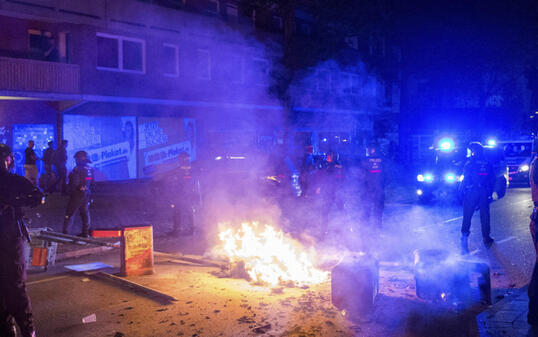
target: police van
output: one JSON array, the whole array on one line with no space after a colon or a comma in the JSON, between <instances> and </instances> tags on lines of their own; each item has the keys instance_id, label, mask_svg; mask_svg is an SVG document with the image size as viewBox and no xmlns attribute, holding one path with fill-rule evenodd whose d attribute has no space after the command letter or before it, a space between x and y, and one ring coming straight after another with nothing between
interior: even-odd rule
<instances>
[{"instance_id":1,"label":"police van","mask_svg":"<svg viewBox=\"0 0 538 337\"><path fill-rule=\"evenodd\" d=\"M530 165L532 160L533 146L534 141L529 138L528 139L499 141L498 146L502 148L509 172L509 182L515 186L529 186L529 175Z\"/></svg>"},{"instance_id":2,"label":"police van","mask_svg":"<svg viewBox=\"0 0 538 337\"><path fill-rule=\"evenodd\" d=\"M423 162L416 177L417 184L416 193L420 202L427 202L443 200L453 201L457 201L461 198L459 185L463 179L463 168L470 154L466 146L469 143L465 142L458 146L452 138L445 137L437 141L436 146L430 147L430 157ZM494 190L498 198L504 197L509 182L508 177L508 170L502 149L493 141L488 141L488 145L484 146L484 154L487 160L492 164L496 178Z\"/></svg>"}]
</instances>

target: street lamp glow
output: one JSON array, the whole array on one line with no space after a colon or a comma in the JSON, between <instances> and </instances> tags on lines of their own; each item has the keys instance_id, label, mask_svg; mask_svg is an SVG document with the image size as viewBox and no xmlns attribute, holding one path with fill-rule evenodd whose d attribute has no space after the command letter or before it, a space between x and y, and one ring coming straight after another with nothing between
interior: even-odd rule
<instances>
[{"instance_id":1,"label":"street lamp glow","mask_svg":"<svg viewBox=\"0 0 538 337\"><path fill-rule=\"evenodd\" d=\"M416 194L417 192L418 197L419 196L423 195L423 191L421 189L417 189Z\"/></svg>"}]
</instances>

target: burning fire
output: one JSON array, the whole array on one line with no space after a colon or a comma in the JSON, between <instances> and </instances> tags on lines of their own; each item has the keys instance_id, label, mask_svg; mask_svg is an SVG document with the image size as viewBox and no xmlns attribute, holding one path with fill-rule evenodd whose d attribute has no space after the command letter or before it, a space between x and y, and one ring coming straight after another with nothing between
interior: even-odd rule
<instances>
[{"instance_id":1,"label":"burning fire","mask_svg":"<svg viewBox=\"0 0 538 337\"><path fill-rule=\"evenodd\" d=\"M232 263L243 262L247 273L254 282L276 286L280 284L292 283L297 286L313 285L327 281L330 273L315 268L301 244L273 227L268 225L261 227L254 221L253 223L243 223L240 229L236 230L229 228L219 233L219 237L222 242L222 248Z\"/></svg>"}]
</instances>

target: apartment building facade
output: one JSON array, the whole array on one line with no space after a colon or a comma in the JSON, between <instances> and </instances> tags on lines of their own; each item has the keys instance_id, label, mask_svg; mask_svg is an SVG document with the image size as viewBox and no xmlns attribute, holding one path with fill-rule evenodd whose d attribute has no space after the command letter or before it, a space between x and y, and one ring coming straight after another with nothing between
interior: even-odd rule
<instances>
[{"instance_id":1,"label":"apartment building facade","mask_svg":"<svg viewBox=\"0 0 538 337\"><path fill-rule=\"evenodd\" d=\"M121 180L151 177L174 166L177 155L186 150L193 159L219 151L238 151L266 142L275 143L286 122L283 117L286 108L270 90L281 52L280 35L256 30L251 18L240 16L237 3L231 1L119 0L72 1L64 0L0 0L0 24L3 33L0 42L0 140L12 145L16 152L18 168L22 167L22 153L29 139L35 140L38 154L49 140L68 139L68 155L80 149L87 150L99 173L98 180ZM385 91L373 77L357 79L362 73L348 73L334 67L323 65L302 77L302 84L294 95L292 110L298 115L296 128L324 128L349 133L371 129L372 116L386 114Z\"/></svg>"}]
</instances>

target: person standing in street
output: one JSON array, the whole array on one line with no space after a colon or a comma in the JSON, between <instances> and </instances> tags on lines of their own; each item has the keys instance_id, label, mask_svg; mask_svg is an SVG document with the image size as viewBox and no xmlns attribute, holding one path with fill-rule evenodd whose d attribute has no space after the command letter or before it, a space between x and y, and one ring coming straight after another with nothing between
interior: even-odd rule
<instances>
[{"instance_id":1,"label":"person standing in street","mask_svg":"<svg viewBox=\"0 0 538 337\"><path fill-rule=\"evenodd\" d=\"M197 178L193 169L189 154L183 151L179 156L179 166L166 182L167 186L164 188L168 191L173 207L173 228L169 235L192 235L194 232L194 216L196 207L199 203L200 197Z\"/></svg>"},{"instance_id":2,"label":"person standing in street","mask_svg":"<svg viewBox=\"0 0 538 337\"><path fill-rule=\"evenodd\" d=\"M363 170L364 184L363 204L364 202L363 218L365 223L370 225L373 229L381 229L385 200L385 174L383 164L383 160L378 153L375 145L372 144L367 147L367 154L362 166Z\"/></svg>"},{"instance_id":3,"label":"person standing in street","mask_svg":"<svg viewBox=\"0 0 538 337\"><path fill-rule=\"evenodd\" d=\"M34 151L34 140L28 141L28 146L25 150L25 160L24 165L25 177L29 180L35 185L37 186L38 176L37 159L38 159Z\"/></svg>"},{"instance_id":4,"label":"person standing in street","mask_svg":"<svg viewBox=\"0 0 538 337\"><path fill-rule=\"evenodd\" d=\"M67 195L67 187L66 183L67 173L66 165L67 159L67 152L68 140L62 140L60 145L54 153L53 158L53 163L56 170L57 176L58 174L57 181L57 187L58 191L64 195Z\"/></svg>"},{"instance_id":5,"label":"person standing in street","mask_svg":"<svg viewBox=\"0 0 538 337\"><path fill-rule=\"evenodd\" d=\"M91 226L89 208L91 189L94 177L93 169L88 165L90 162L87 153L84 151L77 151L74 156L76 162L76 166L69 175L69 182L70 198L67 207L63 227L63 233L68 235L68 231L73 222L73 217L77 211L79 211L82 219L82 231L78 236L85 237L89 237L89 231Z\"/></svg>"},{"instance_id":6,"label":"person standing in street","mask_svg":"<svg viewBox=\"0 0 538 337\"><path fill-rule=\"evenodd\" d=\"M47 193L51 193L54 190L56 182L56 176L53 171L52 167L53 163L53 154L54 156L53 142L49 140L48 144L48 148L44 151L43 158L45 173L40 177L39 181L39 185L41 189Z\"/></svg>"},{"instance_id":7,"label":"person standing in street","mask_svg":"<svg viewBox=\"0 0 538 337\"><path fill-rule=\"evenodd\" d=\"M30 301L26 287L26 270L24 248L25 240L29 240L28 232L23 220L23 207L34 207L42 203L43 195L35 185L25 178L10 172L14 164L12 150L6 144L0 144L0 196L0 336L16 336L15 321L18 326L22 337L30 337L35 336L35 326Z\"/></svg>"},{"instance_id":8,"label":"person standing in street","mask_svg":"<svg viewBox=\"0 0 538 337\"><path fill-rule=\"evenodd\" d=\"M538 218L538 157L535 156L531 164L529 177L531 189L531 195L534 206L530 218L530 224L529 226L535 250L537 255L530 283L528 287L529 307L527 318L528 323L534 328L538 328L538 227L537 229Z\"/></svg>"},{"instance_id":9,"label":"person standing in street","mask_svg":"<svg viewBox=\"0 0 538 337\"><path fill-rule=\"evenodd\" d=\"M480 210L481 230L484 243L488 249L494 241L490 234L490 211L489 207L495 183L495 177L492 166L484 157L484 148L479 142L471 142L468 147L470 151L470 157L464 166L461 186L463 194L463 217L461 231L461 254L469 254L468 239L470 232L471 220L474 212L477 206Z\"/></svg>"},{"instance_id":10,"label":"person standing in street","mask_svg":"<svg viewBox=\"0 0 538 337\"><path fill-rule=\"evenodd\" d=\"M53 146L53 142L49 140L47 149L44 151L43 158L45 172L52 172L53 159L54 151Z\"/></svg>"}]
</instances>

